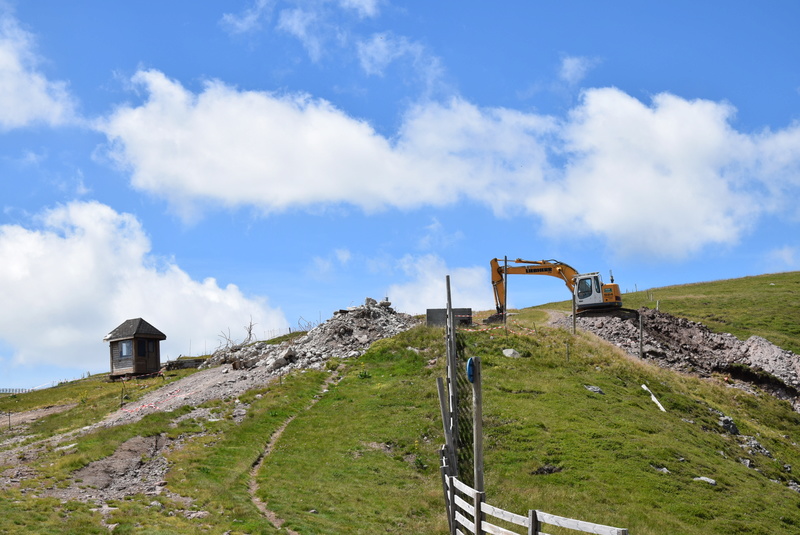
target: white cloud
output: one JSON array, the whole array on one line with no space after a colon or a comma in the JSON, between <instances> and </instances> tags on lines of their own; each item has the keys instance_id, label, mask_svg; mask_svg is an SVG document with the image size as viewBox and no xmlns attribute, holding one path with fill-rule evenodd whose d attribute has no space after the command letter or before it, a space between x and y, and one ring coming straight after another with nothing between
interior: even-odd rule
<instances>
[{"instance_id":1,"label":"white cloud","mask_svg":"<svg viewBox=\"0 0 800 535\"><path fill-rule=\"evenodd\" d=\"M347 249L336 249L326 256L313 256L310 266L306 270L306 276L319 280L326 280L333 274L335 269L339 266L346 266L350 261L352 257L352 253Z\"/></svg>"},{"instance_id":2,"label":"white cloud","mask_svg":"<svg viewBox=\"0 0 800 535\"><path fill-rule=\"evenodd\" d=\"M378 14L380 0L338 0L342 8L355 10L361 18L376 17Z\"/></svg>"},{"instance_id":3,"label":"white cloud","mask_svg":"<svg viewBox=\"0 0 800 535\"><path fill-rule=\"evenodd\" d=\"M790 201L800 194L800 126L754 134L739 133L731 125L735 110L727 103L685 99L665 93L655 96L649 106L615 88L585 90L581 103L562 119L501 108L480 108L456 97L444 103L426 101L408 110L395 137L382 137L366 122L351 117L327 102L306 96L240 91L215 81L195 95L157 71L138 72L133 81L145 87L148 97L140 106L123 106L97 126L110 138L112 159L131 170L133 186L166 198L187 219L204 205L252 206L266 213L347 203L369 212L383 209L451 205L466 199L488 206L498 215L528 215L551 235L603 240L613 252L663 258L680 258L711 244L734 245L762 212L798 211Z\"/></svg>"},{"instance_id":4,"label":"white cloud","mask_svg":"<svg viewBox=\"0 0 800 535\"><path fill-rule=\"evenodd\" d=\"M749 165L751 174L760 178L760 182L767 191L767 195L761 199L767 208L774 211L789 211L795 219L800 219L800 205L797 201L800 196L800 140L800 123L796 122L786 129L775 132L767 130L748 139L748 144L742 150Z\"/></svg>"},{"instance_id":5,"label":"white cloud","mask_svg":"<svg viewBox=\"0 0 800 535\"><path fill-rule=\"evenodd\" d=\"M508 188L521 185L526 177L536 177L544 153L529 136L550 127L547 121L506 110L484 112L458 99L446 105L421 107L410 112L396 146L366 123L347 116L327 102L302 95L277 96L258 92L240 92L219 82L210 82L199 96L194 95L156 71L139 72L134 80L148 88L149 100L139 107L121 107L98 126L111 140L111 158L131 170L133 186L168 198L185 217L190 218L199 203L210 201L233 207L250 204L266 212L323 204L346 203L371 211L390 206L408 208L429 204L452 204L462 196L485 200L498 209L510 201Z\"/></svg>"},{"instance_id":6,"label":"white cloud","mask_svg":"<svg viewBox=\"0 0 800 535\"><path fill-rule=\"evenodd\" d=\"M8 130L36 124L44 124L52 126L61 125L74 120L74 104L65 82L49 80L38 68L40 61L34 51L34 37L20 27L17 21L9 13L3 13L0 5L0 130Z\"/></svg>"},{"instance_id":7,"label":"white cloud","mask_svg":"<svg viewBox=\"0 0 800 535\"><path fill-rule=\"evenodd\" d=\"M221 25L232 33L237 34L252 32L260 29L262 20L270 14L274 4L273 0L256 0L252 5L239 14L228 13L224 14L221 20Z\"/></svg>"},{"instance_id":8,"label":"white cloud","mask_svg":"<svg viewBox=\"0 0 800 535\"><path fill-rule=\"evenodd\" d=\"M347 265L351 259L352 255L350 251L346 249L335 249L334 253L337 260L341 265Z\"/></svg>"},{"instance_id":9,"label":"white cloud","mask_svg":"<svg viewBox=\"0 0 800 535\"><path fill-rule=\"evenodd\" d=\"M369 75L383 75L385 69L394 61L404 56L409 56L417 58L423 53L422 46L412 43L406 37L396 37L388 32L374 34L370 39L357 42L357 52L362 69Z\"/></svg>"},{"instance_id":10,"label":"white cloud","mask_svg":"<svg viewBox=\"0 0 800 535\"><path fill-rule=\"evenodd\" d=\"M425 227L425 233L419 241L418 246L421 250L440 249L450 247L455 243L464 239L464 233L459 230L452 232L448 232L437 218L433 218L431 224Z\"/></svg>"},{"instance_id":11,"label":"white cloud","mask_svg":"<svg viewBox=\"0 0 800 535\"><path fill-rule=\"evenodd\" d=\"M563 81L572 86L579 84L593 67L598 63L598 60L586 57L570 56L565 56L562 60L559 72L559 78Z\"/></svg>"},{"instance_id":12,"label":"white cloud","mask_svg":"<svg viewBox=\"0 0 800 535\"><path fill-rule=\"evenodd\" d=\"M442 84L444 70L439 59L429 53L423 45L411 41L403 36L396 36L389 32L375 33L368 39L359 40L356 45L357 53L361 67L368 76L383 76L387 68L394 63L405 64L409 66L415 80L421 84L424 94L429 95L436 93Z\"/></svg>"},{"instance_id":13,"label":"white cloud","mask_svg":"<svg viewBox=\"0 0 800 535\"><path fill-rule=\"evenodd\" d=\"M772 250L766 255L768 262L766 269L775 272L790 269L796 269L800 264L800 248L790 245L784 245L786 246Z\"/></svg>"},{"instance_id":14,"label":"white cloud","mask_svg":"<svg viewBox=\"0 0 800 535\"><path fill-rule=\"evenodd\" d=\"M284 31L297 38L303 45L306 49L312 61L319 61L322 55L324 38L324 32L321 31L321 25L320 16L317 11L300 8L282 10L279 15L278 29Z\"/></svg>"},{"instance_id":15,"label":"white cloud","mask_svg":"<svg viewBox=\"0 0 800 535\"><path fill-rule=\"evenodd\" d=\"M565 156L567 163L563 178L526 202L530 210L541 216L554 234L576 236L602 235L616 251L669 257L686 255L710 243L731 244L737 241L759 210L751 192L742 190L737 169L747 146L747 138L730 128L729 121L734 111L729 105L700 100L689 101L667 94L656 95L651 108L615 88L587 90L582 104L573 111L563 130Z\"/></svg>"},{"instance_id":16,"label":"white cloud","mask_svg":"<svg viewBox=\"0 0 800 535\"><path fill-rule=\"evenodd\" d=\"M210 351L218 346L220 331L230 329L234 338L252 318L263 329L287 327L287 323L281 311L269 307L263 298L246 297L234 284L221 288L212 277L197 282L172 262L161 266L149 255L150 243L138 220L130 214L118 213L108 206L95 202L74 202L42 213L35 229L10 224L0 226L0 290L7 305L0 310L0 341L13 350L13 359L17 364L71 367L95 372L108 370L108 350L101 340L111 330L127 319L142 317L164 332L168 338L162 345L162 359L188 353L191 342L196 353L206 347Z\"/></svg>"},{"instance_id":17,"label":"white cloud","mask_svg":"<svg viewBox=\"0 0 800 535\"><path fill-rule=\"evenodd\" d=\"M396 310L412 314L424 314L427 308L445 308L447 303L446 276L450 275L451 299L454 308L471 308L475 311L494 310L494 299L492 294L488 269L483 267L469 267L449 268L443 259L433 254L419 256L407 255L399 263L400 268L410 280L403 284L391 285L387 294Z\"/></svg>"}]
</instances>

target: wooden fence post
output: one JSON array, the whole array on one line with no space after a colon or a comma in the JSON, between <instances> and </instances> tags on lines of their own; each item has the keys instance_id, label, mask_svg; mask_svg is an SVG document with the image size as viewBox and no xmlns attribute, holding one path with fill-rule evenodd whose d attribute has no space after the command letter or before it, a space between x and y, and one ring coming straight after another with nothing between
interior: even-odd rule
<instances>
[{"instance_id":1,"label":"wooden fence post","mask_svg":"<svg viewBox=\"0 0 800 535\"><path fill-rule=\"evenodd\" d=\"M448 479L449 483L449 487L448 489L449 495L448 499L450 506L448 513L449 517L450 531L451 535L456 535L457 525L456 526L455 515L456 508L455 503L455 477L450 475Z\"/></svg>"},{"instance_id":2,"label":"wooden fence post","mask_svg":"<svg viewBox=\"0 0 800 535\"><path fill-rule=\"evenodd\" d=\"M539 527L540 529L537 512L536 510L529 510L528 515L528 520L529 524L528 535L539 535Z\"/></svg>"},{"instance_id":3,"label":"wooden fence post","mask_svg":"<svg viewBox=\"0 0 800 535\"><path fill-rule=\"evenodd\" d=\"M482 438L482 385L481 360L479 356L472 357L473 369L473 444L474 468L474 488L480 492L484 491L483 436Z\"/></svg>"},{"instance_id":4,"label":"wooden fence post","mask_svg":"<svg viewBox=\"0 0 800 535\"><path fill-rule=\"evenodd\" d=\"M485 493L480 491L476 490L474 494L474 513L473 517L474 525L474 531L475 535L484 535L485 532L483 531L482 526L484 515L482 511L482 504L485 500Z\"/></svg>"},{"instance_id":5,"label":"wooden fence post","mask_svg":"<svg viewBox=\"0 0 800 535\"><path fill-rule=\"evenodd\" d=\"M572 300L572 335L576 334L576 319L577 311L576 298L574 293L573 291Z\"/></svg>"},{"instance_id":6,"label":"wooden fence post","mask_svg":"<svg viewBox=\"0 0 800 535\"><path fill-rule=\"evenodd\" d=\"M508 336L507 321L508 299L507 301L509 279L508 274L508 260L507 256L504 256L504 297L503 295L504 302L504 306L502 311L503 315L503 324L506 338Z\"/></svg>"},{"instance_id":7,"label":"wooden fence post","mask_svg":"<svg viewBox=\"0 0 800 535\"><path fill-rule=\"evenodd\" d=\"M455 450L454 441L451 424L453 417L453 412L447 408L447 399L443 379L439 377L437 380L437 388L439 397L441 417L442 417L444 437L445 437L444 453L447 464L451 471L455 464Z\"/></svg>"},{"instance_id":8,"label":"wooden fence post","mask_svg":"<svg viewBox=\"0 0 800 535\"><path fill-rule=\"evenodd\" d=\"M448 488L449 477L447 473L447 461L444 445L440 453L440 461L442 464L440 467L440 472L447 515L448 522L451 534L453 531L453 517L452 510L454 506L451 500L451 495Z\"/></svg>"},{"instance_id":9,"label":"wooden fence post","mask_svg":"<svg viewBox=\"0 0 800 535\"><path fill-rule=\"evenodd\" d=\"M643 357L643 319L642 314L639 314L639 358L642 359Z\"/></svg>"},{"instance_id":10,"label":"wooden fence post","mask_svg":"<svg viewBox=\"0 0 800 535\"><path fill-rule=\"evenodd\" d=\"M450 427L452 452L454 464L451 468L451 474L457 477L459 476L459 468L457 460L459 444L458 405L459 400L457 382L458 364L457 343L455 329L455 324L453 316L450 283L450 277L446 275L447 307L446 336L447 348L447 384L449 395Z\"/></svg>"}]
</instances>

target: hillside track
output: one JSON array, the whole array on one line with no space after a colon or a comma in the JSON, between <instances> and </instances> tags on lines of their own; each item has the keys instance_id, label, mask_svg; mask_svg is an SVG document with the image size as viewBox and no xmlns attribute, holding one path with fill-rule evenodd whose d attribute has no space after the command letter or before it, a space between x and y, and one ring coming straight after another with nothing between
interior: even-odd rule
<instances>
[{"instance_id":1,"label":"hillside track","mask_svg":"<svg viewBox=\"0 0 800 535\"><path fill-rule=\"evenodd\" d=\"M252 502L261 513L276 529L281 530L285 520L281 518L273 511L269 510L267 506L257 495L258 487L257 480L257 476L262 467L265 460L273 451L285 430L294 420L299 415L295 414L284 421L281 425L270 437L270 439L265 448L254 463L250 471L249 490ZM340 378L339 374L334 371L325 381L322 386L319 394L315 396L302 412L307 412L317 403L328 390L329 386ZM290 535L299 535L298 533L286 527L286 532Z\"/></svg>"}]
</instances>

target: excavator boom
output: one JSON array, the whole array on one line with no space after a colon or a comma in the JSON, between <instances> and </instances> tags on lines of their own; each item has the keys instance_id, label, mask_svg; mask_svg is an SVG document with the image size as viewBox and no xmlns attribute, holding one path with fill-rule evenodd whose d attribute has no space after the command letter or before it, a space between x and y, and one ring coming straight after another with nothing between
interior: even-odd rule
<instances>
[{"instance_id":1,"label":"excavator boom","mask_svg":"<svg viewBox=\"0 0 800 535\"><path fill-rule=\"evenodd\" d=\"M565 263L553 259L547 260L531 260L515 259L512 264L495 258L490 261L493 290L498 315L504 314L506 309L506 275L513 274L547 275L561 279L566 285L575 300L578 312L589 310L612 309L621 307L622 303L618 285L613 283L613 276L611 284L603 284L598 272L581 274L573 267Z\"/></svg>"}]
</instances>

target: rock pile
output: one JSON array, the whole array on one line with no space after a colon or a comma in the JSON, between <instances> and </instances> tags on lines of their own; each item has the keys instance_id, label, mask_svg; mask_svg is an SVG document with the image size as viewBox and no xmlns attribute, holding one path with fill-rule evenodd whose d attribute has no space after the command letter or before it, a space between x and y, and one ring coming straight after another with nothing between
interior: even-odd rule
<instances>
[{"instance_id":1,"label":"rock pile","mask_svg":"<svg viewBox=\"0 0 800 535\"><path fill-rule=\"evenodd\" d=\"M642 358L667 368L707 377L713 373L723 373L747 383L754 384L782 399L790 401L795 409L800 412L800 361L795 353L780 348L761 337L753 336L743 342L730 334L715 333L702 324L655 310L643 308L638 311L642 317L644 332L642 338ZM616 345L632 355L639 356L639 325L637 320L612 317L579 317L578 324L581 329L589 331Z\"/></svg>"},{"instance_id":2,"label":"rock pile","mask_svg":"<svg viewBox=\"0 0 800 535\"><path fill-rule=\"evenodd\" d=\"M348 358L360 356L375 341L395 335L417 325L418 320L407 314L396 312L388 301L377 302L374 298L366 298L364 305L336 311L330 320L314 328L300 338L280 344L268 344L262 341L251 345L237 345L217 350L203 366L204 368L229 363L236 369L250 369L256 367L264 367L270 372L282 372L297 369L321 369L328 358Z\"/></svg>"}]
</instances>

